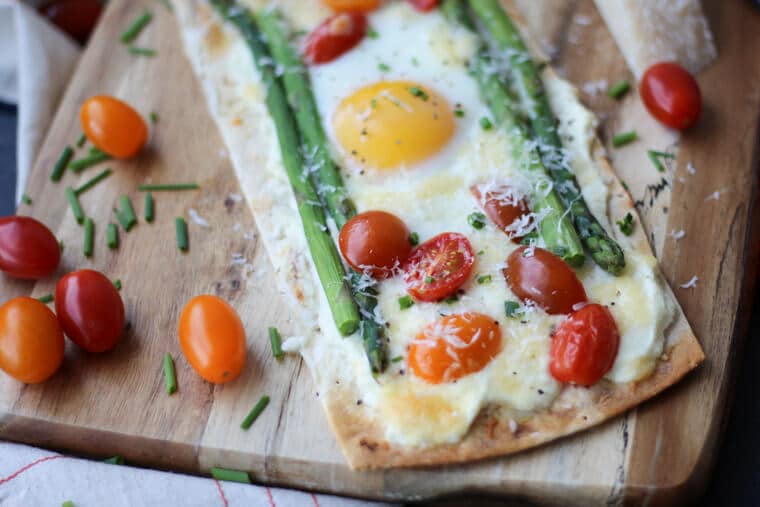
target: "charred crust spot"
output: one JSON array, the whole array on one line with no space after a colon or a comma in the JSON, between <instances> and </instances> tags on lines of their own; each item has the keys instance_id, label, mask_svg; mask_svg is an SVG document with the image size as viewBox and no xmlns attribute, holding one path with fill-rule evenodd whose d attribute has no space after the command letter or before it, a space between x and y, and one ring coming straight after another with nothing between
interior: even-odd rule
<instances>
[{"instance_id":1,"label":"charred crust spot","mask_svg":"<svg viewBox=\"0 0 760 507\"><path fill-rule=\"evenodd\" d=\"M378 444L375 442L370 442L363 438L358 442L360 446L365 448L371 452L375 452L378 448Z\"/></svg>"}]
</instances>

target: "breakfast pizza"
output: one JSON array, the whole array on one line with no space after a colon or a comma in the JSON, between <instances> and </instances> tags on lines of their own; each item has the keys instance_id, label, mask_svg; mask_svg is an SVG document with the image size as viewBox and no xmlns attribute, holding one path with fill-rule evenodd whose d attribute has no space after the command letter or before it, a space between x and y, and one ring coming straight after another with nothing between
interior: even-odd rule
<instances>
[{"instance_id":1,"label":"breakfast pizza","mask_svg":"<svg viewBox=\"0 0 760 507\"><path fill-rule=\"evenodd\" d=\"M671 386L704 359L703 353L660 271L641 227L636 227L633 203L607 162L595 131L597 119L579 102L575 88L549 69L524 33L520 19L496 0L393 1L365 0L187 0L175 4L185 46L224 140L299 331L282 345L301 354L310 369L333 430L351 466L358 469L454 463L519 451L598 424Z\"/></svg>"}]
</instances>

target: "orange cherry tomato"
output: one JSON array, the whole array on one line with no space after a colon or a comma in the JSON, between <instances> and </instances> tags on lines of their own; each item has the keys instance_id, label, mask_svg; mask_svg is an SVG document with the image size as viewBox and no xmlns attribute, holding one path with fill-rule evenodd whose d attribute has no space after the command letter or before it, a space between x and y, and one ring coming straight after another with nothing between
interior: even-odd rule
<instances>
[{"instance_id":1,"label":"orange cherry tomato","mask_svg":"<svg viewBox=\"0 0 760 507\"><path fill-rule=\"evenodd\" d=\"M59 264L60 258L60 247L57 240L53 234L45 225L33 218L22 216L10 216L0 218L0 270L13 277L27 279L41 279L53 273Z\"/></svg>"},{"instance_id":2,"label":"orange cherry tomato","mask_svg":"<svg viewBox=\"0 0 760 507\"><path fill-rule=\"evenodd\" d=\"M307 61L312 64L320 64L329 62L337 58L357 45L364 37L367 27L367 18L361 13L339 13L327 19L310 33L305 44L305 53Z\"/></svg>"},{"instance_id":3,"label":"orange cherry tomato","mask_svg":"<svg viewBox=\"0 0 760 507\"><path fill-rule=\"evenodd\" d=\"M426 326L416 337L409 346L408 364L415 375L430 383L450 382L483 369L501 350L501 331L497 321L486 315L474 312L464 313L446 316Z\"/></svg>"},{"instance_id":4,"label":"orange cherry tomato","mask_svg":"<svg viewBox=\"0 0 760 507\"><path fill-rule=\"evenodd\" d=\"M438 6L440 0L407 0L412 4L416 10L423 12L427 12L432 10Z\"/></svg>"},{"instance_id":5,"label":"orange cherry tomato","mask_svg":"<svg viewBox=\"0 0 760 507\"><path fill-rule=\"evenodd\" d=\"M520 243L522 236L516 236L515 233L513 223L525 215L530 211L524 198L517 195L513 188L506 185L482 192L480 186L476 185L471 187L471 192L482 207L489 219L507 235L514 243Z\"/></svg>"},{"instance_id":6,"label":"orange cherry tomato","mask_svg":"<svg viewBox=\"0 0 760 507\"><path fill-rule=\"evenodd\" d=\"M547 250L535 247L531 255L526 256L527 247L520 247L511 253L507 262L507 266L504 270L504 275L511 290L521 301L533 301L543 308L548 314L569 314L574 310L573 306L587 301L587 297L583 286L570 266L564 261Z\"/></svg>"},{"instance_id":7,"label":"orange cherry tomato","mask_svg":"<svg viewBox=\"0 0 760 507\"><path fill-rule=\"evenodd\" d=\"M334 10L340 12L350 12L354 13L367 12L377 9L381 5L381 0L322 0L323 3Z\"/></svg>"},{"instance_id":8,"label":"orange cherry tomato","mask_svg":"<svg viewBox=\"0 0 760 507\"><path fill-rule=\"evenodd\" d=\"M393 214L382 211L368 211L352 217L341 229L339 236L339 245L343 256L350 266L357 271L367 271L373 278L380 279L392 276L394 267L398 267L407 260L412 248L409 238L410 234L409 230L402 220Z\"/></svg>"},{"instance_id":9,"label":"orange cherry tomato","mask_svg":"<svg viewBox=\"0 0 760 507\"><path fill-rule=\"evenodd\" d=\"M560 324L553 336L550 351L550 373L557 381L585 386L591 386L601 379L612 368L619 349L620 337L618 328L610 311L604 306L597 304L589 304L572 314Z\"/></svg>"},{"instance_id":10,"label":"orange cherry tomato","mask_svg":"<svg viewBox=\"0 0 760 507\"><path fill-rule=\"evenodd\" d=\"M15 379L28 384L39 383L51 377L59 368L63 361L65 344L62 330L55 315L46 305L35 299L28 297L17 297L5 303L0 309L0 368Z\"/></svg>"},{"instance_id":11,"label":"orange cherry tomato","mask_svg":"<svg viewBox=\"0 0 760 507\"><path fill-rule=\"evenodd\" d=\"M226 302L218 297L210 295L200 295L190 300L182 311L179 323L179 340L185 357L199 376L212 383L219 384L226 383L238 377L244 366L246 358L246 339L244 327L235 310Z\"/></svg>"},{"instance_id":12,"label":"orange cherry tomato","mask_svg":"<svg viewBox=\"0 0 760 507\"><path fill-rule=\"evenodd\" d=\"M665 125L674 129L683 130L696 123L700 115L702 102L699 86L693 76L685 69L676 63L668 62L662 62L653 65L647 69L640 82L640 95L645 105L652 116Z\"/></svg>"},{"instance_id":13,"label":"orange cherry tomato","mask_svg":"<svg viewBox=\"0 0 760 507\"><path fill-rule=\"evenodd\" d=\"M114 157L119 158L130 158L139 152L145 144L148 136L148 128L142 117L128 104L116 98L109 96L95 96L86 100L80 110L80 119L82 127L87 137L96 147Z\"/></svg>"},{"instance_id":14,"label":"orange cherry tomato","mask_svg":"<svg viewBox=\"0 0 760 507\"><path fill-rule=\"evenodd\" d=\"M432 302L440 300L454 293L471 275L475 257L470 242L464 235L457 233L442 233L421 244L413 250L404 268L407 291L418 301Z\"/></svg>"}]
</instances>

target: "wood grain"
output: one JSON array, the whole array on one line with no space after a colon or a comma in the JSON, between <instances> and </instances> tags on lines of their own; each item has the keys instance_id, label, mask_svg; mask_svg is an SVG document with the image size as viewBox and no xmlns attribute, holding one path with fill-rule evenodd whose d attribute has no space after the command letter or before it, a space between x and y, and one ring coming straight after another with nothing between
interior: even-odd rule
<instances>
[{"instance_id":1,"label":"wood grain","mask_svg":"<svg viewBox=\"0 0 760 507\"><path fill-rule=\"evenodd\" d=\"M713 459L731 389L733 356L738 355L758 259L755 196L760 82L760 37L760 21L742 1L709 4L708 13L722 57L699 78L708 108L700 126L680 140L679 159L668 171L668 187L651 206L642 205L643 221L660 256L664 273L675 288L697 273L697 288L675 291L707 353L709 363L677 387L636 410L591 431L509 458L446 468L359 473L349 470L330 432L306 368L297 358L273 362L265 330L271 324L288 333L288 315L247 207L227 197L240 192L224 148L182 49L174 19L156 2L113 0L81 61L39 155L26 190L36 204L18 210L43 220L66 244L60 273L91 266L123 281L130 332L113 352L96 357L68 347L63 369L41 386L23 386L0 375L0 437L100 457L122 453L131 463L204 473L214 464L249 470L257 481L377 498L416 499L465 492L505 495L546 504L570 505L616 504L648 498L655 504L698 493ZM81 198L86 212L96 220L96 253L90 261L82 258L82 232L67 209L62 189L91 177L68 174L60 185L49 183L48 175L62 147L78 138L77 108L87 96L105 92L125 99L146 115L154 109L161 119L152 129L150 148L136 160L111 162L116 174ZM217 293L236 306L248 331L249 364L240 380L220 388L203 383L182 359L176 338L176 320L184 302L198 293ZM562 73L579 86L602 78L612 82L631 75L590 0L532 3L531 20ZM675 138L649 122L634 93L618 104L602 94L583 93L582 97L604 120L601 133L607 138L633 121L646 141L610 154L621 175L652 169L642 154L652 142ZM122 247L115 253L105 248L105 230L118 195L128 193L140 215L143 201L135 186L147 180L155 182L198 181L202 191L156 195L156 223L143 223L122 237ZM115 38L149 4L156 15L138 43L159 50L155 59L131 56ZM208 229L190 221L190 252L181 255L174 245L173 218L187 214L190 207L211 224ZM21 294L39 295L53 291L54 278L33 284L2 277L0 281L2 300ZM164 393L160 359L167 350L176 357L179 392L170 397ZM270 394L272 403L248 432L240 431L239 423L261 394ZM678 242L666 234L672 229L684 229L687 235ZM644 198L647 188L631 188L635 199ZM714 190L722 190L719 201L704 201ZM689 160L698 169L695 176L684 172ZM246 262L233 263L234 253Z\"/></svg>"}]
</instances>

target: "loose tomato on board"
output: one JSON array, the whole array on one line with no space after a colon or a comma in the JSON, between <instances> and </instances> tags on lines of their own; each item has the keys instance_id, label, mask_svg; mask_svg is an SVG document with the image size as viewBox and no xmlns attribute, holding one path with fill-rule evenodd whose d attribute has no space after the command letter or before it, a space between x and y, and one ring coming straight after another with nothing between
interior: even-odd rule
<instances>
[{"instance_id":1,"label":"loose tomato on board","mask_svg":"<svg viewBox=\"0 0 760 507\"><path fill-rule=\"evenodd\" d=\"M236 311L224 300L212 295L200 295L190 300L182 311L179 323L179 340L185 357L199 376L212 383L219 384L228 382L237 378L245 365L246 353L246 340L244 327Z\"/></svg>"},{"instance_id":2,"label":"loose tomato on board","mask_svg":"<svg viewBox=\"0 0 760 507\"><path fill-rule=\"evenodd\" d=\"M359 44L365 35L367 28L367 18L361 13L339 13L327 19L311 32L307 38L305 45L305 53L307 61L312 64L320 64L332 61Z\"/></svg>"},{"instance_id":3,"label":"loose tomato on board","mask_svg":"<svg viewBox=\"0 0 760 507\"><path fill-rule=\"evenodd\" d=\"M618 352L620 340L619 330L611 313L606 307L598 304L589 304L572 314L560 324L553 336L550 351L550 373L557 381L584 386L591 386L601 379L612 368Z\"/></svg>"},{"instance_id":4,"label":"loose tomato on board","mask_svg":"<svg viewBox=\"0 0 760 507\"><path fill-rule=\"evenodd\" d=\"M547 250L537 247L533 248L531 254L527 247L520 247L510 254L507 261L507 266L503 272L509 286L513 293L522 301L533 301L550 314L567 314L572 312L574 305L586 302L587 298L584 287L570 266L564 261Z\"/></svg>"},{"instance_id":5,"label":"loose tomato on board","mask_svg":"<svg viewBox=\"0 0 760 507\"><path fill-rule=\"evenodd\" d=\"M409 294L419 301L431 302L440 300L452 294L470 277L475 259L470 242L464 235L457 233L442 233L421 244L413 250L404 268L404 276Z\"/></svg>"},{"instance_id":6,"label":"loose tomato on board","mask_svg":"<svg viewBox=\"0 0 760 507\"><path fill-rule=\"evenodd\" d=\"M415 375L430 383L450 382L469 374L482 370L501 351L501 331L496 321L487 315L474 312L465 313L446 316L426 326L409 345L408 365ZM452 344L452 339L458 343Z\"/></svg>"},{"instance_id":7,"label":"loose tomato on board","mask_svg":"<svg viewBox=\"0 0 760 507\"><path fill-rule=\"evenodd\" d=\"M129 158L138 153L146 143L148 135L148 127L142 117L128 104L114 97L108 96L94 96L85 101L80 110L80 119L82 127L87 137L97 148L110 155L117 158Z\"/></svg>"},{"instance_id":8,"label":"loose tomato on board","mask_svg":"<svg viewBox=\"0 0 760 507\"><path fill-rule=\"evenodd\" d=\"M103 4L97 0L56 0L46 2L38 8L39 12L57 26L67 33L81 44L86 43L88 38L99 18L103 8Z\"/></svg>"},{"instance_id":9,"label":"loose tomato on board","mask_svg":"<svg viewBox=\"0 0 760 507\"><path fill-rule=\"evenodd\" d=\"M687 129L697 121L700 115L702 102L699 86L693 76L685 69L676 63L668 62L662 62L653 65L647 69L641 80L640 87L640 95L650 114L662 123L669 127L680 130Z\"/></svg>"},{"instance_id":10,"label":"loose tomato on board","mask_svg":"<svg viewBox=\"0 0 760 507\"><path fill-rule=\"evenodd\" d=\"M351 267L358 271L368 271L375 279L382 279L391 276L394 267L400 267L408 258L412 248L409 238L410 231L401 219L391 213L373 210L356 215L343 226L339 234L339 244L342 255Z\"/></svg>"},{"instance_id":11,"label":"loose tomato on board","mask_svg":"<svg viewBox=\"0 0 760 507\"><path fill-rule=\"evenodd\" d=\"M42 279L55 271L60 261L60 246L54 235L45 225L33 218L22 216L10 216L0 218L0 270L13 277L25 279Z\"/></svg>"},{"instance_id":12,"label":"loose tomato on board","mask_svg":"<svg viewBox=\"0 0 760 507\"><path fill-rule=\"evenodd\" d=\"M440 0L408 0L417 10L423 12L427 12L432 10L438 6Z\"/></svg>"},{"instance_id":13,"label":"loose tomato on board","mask_svg":"<svg viewBox=\"0 0 760 507\"><path fill-rule=\"evenodd\" d=\"M123 335L125 323L125 312L122 299L111 281L100 272L92 270L80 270L66 275L58 281L55 294L55 306L57 316L66 335L80 347L90 352L104 352L113 348Z\"/></svg>"},{"instance_id":14,"label":"loose tomato on board","mask_svg":"<svg viewBox=\"0 0 760 507\"><path fill-rule=\"evenodd\" d=\"M46 305L35 299L28 297L17 297L0 306L0 368L15 379L28 384L39 383L51 377L59 368L63 360L65 346L63 333L56 317Z\"/></svg>"},{"instance_id":15,"label":"loose tomato on board","mask_svg":"<svg viewBox=\"0 0 760 507\"><path fill-rule=\"evenodd\" d=\"M379 7L381 0L322 0L324 4L336 11L341 12L347 12L358 13L371 11Z\"/></svg>"},{"instance_id":16,"label":"loose tomato on board","mask_svg":"<svg viewBox=\"0 0 760 507\"><path fill-rule=\"evenodd\" d=\"M476 185L471 187L471 192L483 209L490 220L509 236L512 241L519 244L523 236L514 236L515 231L510 229L514 222L530 212L527 204L524 198L516 198L514 192L510 187L506 186L495 189L482 192L480 186Z\"/></svg>"}]
</instances>

